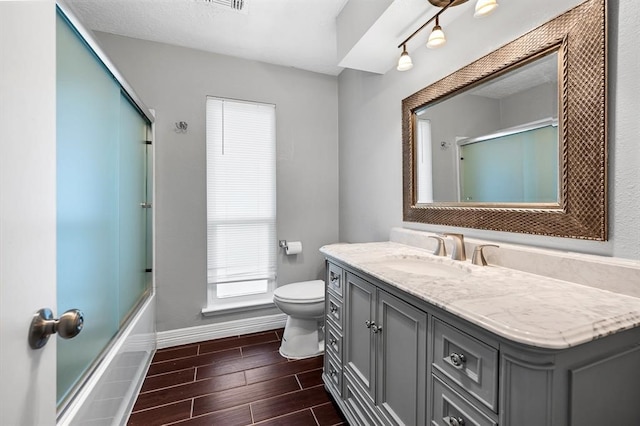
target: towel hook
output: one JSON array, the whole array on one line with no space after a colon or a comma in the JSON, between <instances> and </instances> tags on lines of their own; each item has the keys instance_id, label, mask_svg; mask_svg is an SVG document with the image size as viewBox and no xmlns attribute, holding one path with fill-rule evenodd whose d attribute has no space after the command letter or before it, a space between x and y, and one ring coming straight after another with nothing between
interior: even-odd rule
<instances>
[{"instance_id":1,"label":"towel hook","mask_svg":"<svg viewBox=\"0 0 640 426\"><path fill-rule=\"evenodd\" d=\"M180 121L175 123L176 129L174 130L178 133L187 133L188 123L184 121Z\"/></svg>"}]
</instances>

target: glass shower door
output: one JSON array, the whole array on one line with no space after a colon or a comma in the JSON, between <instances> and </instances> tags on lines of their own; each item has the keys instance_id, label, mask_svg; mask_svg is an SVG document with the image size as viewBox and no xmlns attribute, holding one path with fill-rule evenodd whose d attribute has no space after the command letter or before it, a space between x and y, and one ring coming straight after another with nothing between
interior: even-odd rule
<instances>
[{"instance_id":1,"label":"glass shower door","mask_svg":"<svg viewBox=\"0 0 640 426\"><path fill-rule=\"evenodd\" d=\"M84 312L84 330L73 340L57 339L57 401L59 407L63 406L93 367L148 289L145 273L147 266L147 209L142 205L147 203L146 142L149 124L123 93L119 84L61 14L57 18L57 291L59 314L75 307Z\"/></svg>"}]
</instances>

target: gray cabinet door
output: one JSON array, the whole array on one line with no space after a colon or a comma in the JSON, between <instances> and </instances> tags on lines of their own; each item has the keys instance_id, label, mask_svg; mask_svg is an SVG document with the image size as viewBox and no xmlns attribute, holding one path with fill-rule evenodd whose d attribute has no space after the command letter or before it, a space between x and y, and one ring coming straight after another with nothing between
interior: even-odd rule
<instances>
[{"instance_id":1,"label":"gray cabinet door","mask_svg":"<svg viewBox=\"0 0 640 426\"><path fill-rule=\"evenodd\" d=\"M370 327L375 320L376 292L376 287L368 282L352 274L347 273L345 302L346 306L344 321L345 332L344 337L345 370L349 371L356 382L369 399L372 405L374 401L375 379L375 339Z\"/></svg>"},{"instance_id":2,"label":"gray cabinet door","mask_svg":"<svg viewBox=\"0 0 640 426\"><path fill-rule=\"evenodd\" d=\"M426 313L383 291L378 291L378 311L374 336L378 340L377 345L378 354L377 363L377 406L393 424L404 425L426 425L425 403L426 399L427 337L427 317Z\"/></svg>"}]
</instances>

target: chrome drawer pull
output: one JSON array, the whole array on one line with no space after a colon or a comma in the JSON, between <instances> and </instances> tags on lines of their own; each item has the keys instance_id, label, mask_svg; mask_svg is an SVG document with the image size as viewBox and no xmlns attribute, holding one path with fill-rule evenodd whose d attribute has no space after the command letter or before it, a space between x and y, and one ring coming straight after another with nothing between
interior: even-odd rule
<instances>
[{"instance_id":1,"label":"chrome drawer pull","mask_svg":"<svg viewBox=\"0 0 640 426\"><path fill-rule=\"evenodd\" d=\"M337 346L337 340L333 338L331 340L330 338L329 345L332 347L336 348Z\"/></svg>"},{"instance_id":2,"label":"chrome drawer pull","mask_svg":"<svg viewBox=\"0 0 640 426\"><path fill-rule=\"evenodd\" d=\"M465 363L466 363L466 358L464 354L452 352L449 357L451 361L451 362L457 369L461 369L463 368Z\"/></svg>"},{"instance_id":3,"label":"chrome drawer pull","mask_svg":"<svg viewBox=\"0 0 640 426\"><path fill-rule=\"evenodd\" d=\"M331 284L333 284L337 286L339 286L340 282L340 275L333 272L330 272L330 280Z\"/></svg>"},{"instance_id":4,"label":"chrome drawer pull","mask_svg":"<svg viewBox=\"0 0 640 426\"><path fill-rule=\"evenodd\" d=\"M330 307L330 312L332 313L336 313L338 310L337 306L333 304L331 304Z\"/></svg>"},{"instance_id":5,"label":"chrome drawer pull","mask_svg":"<svg viewBox=\"0 0 640 426\"><path fill-rule=\"evenodd\" d=\"M446 423L449 426L464 426L465 422L463 418L460 417L448 416L443 418L443 419Z\"/></svg>"},{"instance_id":6,"label":"chrome drawer pull","mask_svg":"<svg viewBox=\"0 0 640 426\"><path fill-rule=\"evenodd\" d=\"M333 369L331 369L330 374L331 377L335 377L337 375L337 371Z\"/></svg>"}]
</instances>

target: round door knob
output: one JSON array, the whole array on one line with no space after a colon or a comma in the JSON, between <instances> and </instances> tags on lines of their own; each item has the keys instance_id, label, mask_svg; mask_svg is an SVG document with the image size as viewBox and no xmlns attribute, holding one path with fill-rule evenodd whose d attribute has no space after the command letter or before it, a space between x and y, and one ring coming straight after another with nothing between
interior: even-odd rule
<instances>
[{"instance_id":1,"label":"round door knob","mask_svg":"<svg viewBox=\"0 0 640 426\"><path fill-rule=\"evenodd\" d=\"M51 334L57 333L63 338L67 339L75 337L82 331L84 323L84 315L79 309L72 309L67 311L58 319L53 318L53 314L51 310L47 308L43 308L35 313L30 326L28 339L30 347L34 349L42 348L47 342Z\"/></svg>"},{"instance_id":2,"label":"round door knob","mask_svg":"<svg viewBox=\"0 0 640 426\"><path fill-rule=\"evenodd\" d=\"M459 369L463 368L464 365L466 361L466 358L464 354L454 352L449 355L452 364L457 368Z\"/></svg>"},{"instance_id":3,"label":"round door knob","mask_svg":"<svg viewBox=\"0 0 640 426\"><path fill-rule=\"evenodd\" d=\"M72 338L79 334L82 331L84 323L84 314L80 310L76 309L71 309L62 314L57 321L56 330L59 336L66 339Z\"/></svg>"}]
</instances>

